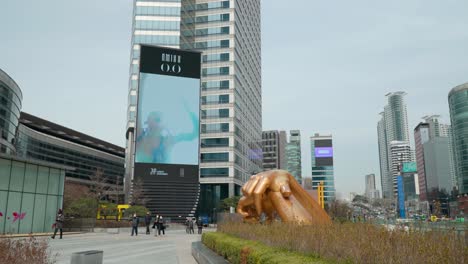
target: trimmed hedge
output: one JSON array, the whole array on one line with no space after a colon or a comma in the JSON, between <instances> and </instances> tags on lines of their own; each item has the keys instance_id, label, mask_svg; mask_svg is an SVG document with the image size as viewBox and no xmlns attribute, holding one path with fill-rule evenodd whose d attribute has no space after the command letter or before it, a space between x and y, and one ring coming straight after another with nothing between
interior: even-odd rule
<instances>
[{"instance_id":1,"label":"trimmed hedge","mask_svg":"<svg viewBox=\"0 0 468 264\"><path fill-rule=\"evenodd\" d=\"M305 255L276 248L267 246L260 242L242 239L238 238L234 236L218 232L207 232L202 235L202 240L203 244L225 258L231 263L236 264L245 264L249 263L262 264L282 264L286 263L291 264L301 264L305 263L324 264L329 264L334 262L325 261L310 255Z\"/></svg>"}]
</instances>

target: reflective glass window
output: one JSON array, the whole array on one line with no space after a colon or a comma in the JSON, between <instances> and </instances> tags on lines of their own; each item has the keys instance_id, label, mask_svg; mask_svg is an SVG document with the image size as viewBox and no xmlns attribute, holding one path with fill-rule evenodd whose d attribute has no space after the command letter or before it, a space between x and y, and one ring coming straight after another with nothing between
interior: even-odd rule
<instances>
[{"instance_id":1,"label":"reflective glass window","mask_svg":"<svg viewBox=\"0 0 468 264\"><path fill-rule=\"evenodd\" d=\"M200 172L201 177L228 177L229 175L229 168L202 168L201 167Z\"/></svg>"},{"instance_id":2,"label":"reflective glass window","mask_svg":"<svg viewBox=\"0 0 468 264\"><path fill-rule=\"evenodd\" d=\"M203 153L201 154L201 158L202 162L225 162L229 161L229 153L225 152L227 153Z\"/></svg>"},{"instance_id":3,"label":"reflective glass window","mask_svg":"<svg viewBox=\"0 0 468 264\"><path fill-rule=\"evenodd\" d=\"M201 147L205 148L216 147L228 147L229 145L229 138L210 138L208 139L202 139L201 142Z\"/></svg>"}]
</instances>

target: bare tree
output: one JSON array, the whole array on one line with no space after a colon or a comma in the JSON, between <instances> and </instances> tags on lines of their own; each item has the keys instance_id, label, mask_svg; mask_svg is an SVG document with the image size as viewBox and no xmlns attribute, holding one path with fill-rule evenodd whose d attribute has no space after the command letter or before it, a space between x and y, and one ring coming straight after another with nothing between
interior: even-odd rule
<instances>
[{"instance_id":1,"label":"bare tree","mask_svg":"<svg viewBox=\"0 0 468 264\"><path fill-rule=\"evenodd\" d=\"M104 197L111 192L114 191L114 187L109 178L105 175L103 170L99 167L95 172L90 178L91 183L90 184L90 188L89 193L92 198L99 202Z\"/></svg>"},{"instance_id":2,"label":"bare tree","mask_svg":"<svg viewBox=\"0 0 468 264\"><path fill-rule=\"evenodd\" d=\"M145 197L143 189L143 181L140 179L142 178L134 178L132 182L133 182L132 187L131 203L135 205L140 205L145 206L147 201L147 200Z\"/></svg>"},{"instance_id":3,"label":"bare tree","mask_svg":"<svg viewBox=\"0 0 468 264\"><path fill-rule=\"evenodd\" d=\"M86 197L89 195L89 187L85 185L78 183L73 182L69 180L65 180L65 188L63 202L63 208L67 208L68 207L75 201L81 198Z\"/></svg>"},{"instance_id":4,"label":"bare tree","mask_svg":"<svg viewBox=\"0 0 468 264\"><path fill-rule=\"evenodd\" d=\"M116 204L119 204L121 192L121 188L123 188L123 182L121 182L123 178L121 176L117 176L116 183L115 194L115 198Z\"/></svg>"}]
</instances>

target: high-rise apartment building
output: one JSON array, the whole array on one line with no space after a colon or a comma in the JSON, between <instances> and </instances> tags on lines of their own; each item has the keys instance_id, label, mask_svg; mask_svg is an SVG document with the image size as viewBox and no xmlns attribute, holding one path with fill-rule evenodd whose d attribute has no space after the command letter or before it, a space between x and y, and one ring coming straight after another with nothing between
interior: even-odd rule
<instances>
[{"instance_id":1,"label":"high-rise apartment building","mask_svg":"<svg viewBox=\"0 0 468 264\"><path fill-rule=\"evenodd\" d=\"M407 109L404 97L407 93L399 91L399 92L389 93L386 95L388 102L381 114L381 119L378 123L378 133L380 166L382 190L383 198L394 198L396 182L396 174L395 174L397 163L398 165L400 156L397 155L399 146L394 145L394 153L391 152L391 142L396 141L400 142L398 145L402 142L406 142L409 148L409 135L408 126Z\"/></svg>"},{"instance_id":2,"label":"high-rise apartment building","mask_svg":"<svg viewBox=\"0 0 468 264\"><path fill-rule=\"evenodd\" d=\"M454 155L455 170L459 192L463 194L468 192L468 125L468 83L466 83L455 87L451 90L448 96L453 139L452 140L452 148Z\"/></svg>"},{"instance_id":3,"label":"high-rise apartment building","mask_svg":"<svg viewBox=\"0 0 468 264\"><path fill-rule=\"evenodd\" d=\"M391 162L390 167L390 172L392 177L393 193L395 198L398 192L397 181L397 177L402 174L402 169L403 163L410 162L414 162L414 153L411 149L409 142L403 141L391 141L390 144L390 158Z\"/></svg>"},{"instance_id":4,"label":"high-rise apartment building","mask_svg":"<svg viewBox=\"0 0 468 264\"><path fill-rule=\"evenodd\" d=\"M312 183L315 190L321 181L324 183L324 197L325 203L329 203L335 200L335 192L334 171L333 144L332 135L321 135L317 133L310 138L311 146L311 153L312 175Z\"/></svg>"},{"instance_id":5,"label":"high-rise apartment building","mask_svg":"<svg viewBox=\"0 0 468 264\"><path fill-rule=\"evenodd\" d=\"M262 170L261 143L261 123L262 119L261 108L261 41L260 0L238 0L218 1L196 0L134 0L132 43L127 123L126 170L126 194L130 193L131 180L133 179L134 149L134 131L136 116L138 89L138 72L140 44L156 45L198 51L202 52L201 104L200 197L201 214L213 214L213 208L217 207L220 200L240 193L240 188L249 176Z\"/></svg>"},{"instance_id":6,"label":"high-rise apartment building","mask_svg":"<svg viewBox=\"0 0 468 264\"><path fill-rule=\"evenodd\" d=\"M291 130L290 132L289 141L286 146L287 164L287 169L295 178L300 184L302 180L302 173L301 150L301 136L299 130Z\"/></svg>"},{"instance_id":7,"label":"high-rise apartment building","mask_svg":"<svg viewBox=\"0 0 468 264\"><path fill-rule=\"evenodd\" d=\"M286 146L287 142L286 135L285 131L279 131L273 130L271 131L263 131L262 136L263 163L263 170L286 169Z\"/></svg>"}]
</instances>

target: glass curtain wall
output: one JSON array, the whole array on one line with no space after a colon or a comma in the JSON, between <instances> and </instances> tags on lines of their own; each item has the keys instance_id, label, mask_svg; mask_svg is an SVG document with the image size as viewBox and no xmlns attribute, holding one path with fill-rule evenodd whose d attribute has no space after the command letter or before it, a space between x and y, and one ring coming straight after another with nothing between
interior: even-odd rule
<instances>
[{"instance_id":1,"label":"glass curtain wall","mask_svg":"<svg viewBox=\"0 0 468 264\"><path fill-rule=\"evenodd\" d=\"M36 233L51 232L57 211L62 205L65 173L65 169L61 169L38 165L22 161L17 161L6 158L0 158L0 234L31 233Z\"/></svg>"}]
</instances>

